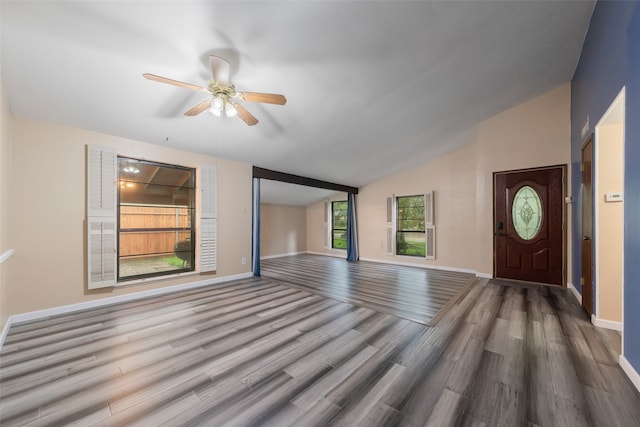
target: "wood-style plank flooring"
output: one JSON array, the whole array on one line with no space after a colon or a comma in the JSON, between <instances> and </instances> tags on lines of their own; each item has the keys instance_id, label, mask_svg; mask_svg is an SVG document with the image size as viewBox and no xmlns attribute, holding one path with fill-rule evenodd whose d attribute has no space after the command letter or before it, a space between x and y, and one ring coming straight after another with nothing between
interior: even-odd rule
<instances>
[{"instance_id":1,"label":"wood-style plank flooring","mask_svg":"<svg viewBox=\"0 0 640 427\"><path fill-rule=\"evenodd\" d=\"M334 300L266 276L238 281L13 325L0 354L0 425L159 426L196 425L270 425L275 426L354 425L577 426L632 426L640 421L640 396L614 360L611 351L571 295L563 289L534 286L517 286L483 280L476 282L465 296L452 305L435 326L429 326L361 306ZM364 264L358 273L366 276L368 264ZM340 276L338 271L325 271L326 276Z\"/></svg>"},{"instance_id":2,"label":"wood-style plank flooring","mask_svg":"<svg viewBox=\"0 0 640 427\"><path fill-rule=\"evenodd\" d=\"M409 267L361 261L357 263L346 262L341 258L305 254L264 260L260 263L262 275L329 298L369 308L384 313L432 326L436 324L440 317L450 304L454 303L467 292L476 279L475 274Z\"/></svg>"}]
</instances>

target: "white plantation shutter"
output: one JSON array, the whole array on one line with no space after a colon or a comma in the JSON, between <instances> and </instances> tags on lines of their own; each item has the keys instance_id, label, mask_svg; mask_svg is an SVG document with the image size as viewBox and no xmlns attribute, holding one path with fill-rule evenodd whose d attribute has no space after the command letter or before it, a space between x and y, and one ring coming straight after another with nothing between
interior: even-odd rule
<instances>
[{"instance_id":1,"label":"white plantation shutter","mask_svg":"<svg viewBox=\"0 0 640 427\"><path fill-rule=\"evenodd\" d=\"M87 221L88 237L88 289L94 289L115 286L117 278L116 275L116 225L115 221L106 221L100 217L89 217Z\"/></svg>"},{"instance_id":2,"label":"white plantation shutter","mask_svg":"<svg viewBox=\"0 0 640 427\"><path fill-rule=\"evenodd\" d=\"M91 217L96 216L105 216L115 218L116 213L117 156L114 150L109 147L89 146L87 148L87 172L88 176L87 203L87 215Z\"/></svg>"},{"instance_id":3,"label":"white plantation shutter","mask_svg":"<svg viewBox=\"0 0 640 427\"><path fill-rule=\"evenodd\" d=\"M117 166L117 156L115 150L109 147L103 147L88 145L87 150L87 244L88 252L87 281L89 289L94 289L115 286L117 280L116 267L117 263L116 238L117 210L116 206Z\"/></svg>"},{"instance_id":4,"label":"white plantation shutter","mask_svg":"<svg viewBox=\"0 0 640 427\"><path fill-rule=\"evenodd\" d=\"M435 224L434 219L434 203L433 205L434 198L433 191L429 192L424 194L425 215L425 225L429 226Z\"/></svg>"},{"instance_id":5,"label":"white plantation shutter","mask_svg":"<svg viewBox=\"0 0 640 427\"><path fill-rule=\"evenodd\" d=\"M203 166L200 168L201 180L201 217L206 218L217 218L217 172L215 167L209 166Z\"/></svg>"},{"instance_id":6,"label":"white plantation shutter","mask_svg":"<svg viewBox=\"0 0 640 427\"><path fill-rule=\"evenodd\" d=\"M433 190L429 192L425 193L424 197L425 211L425 240L426 246L425 259L435 259L435 246L436 242L435 237L434 205L434 195Z\"/></svg>"},{"instance_id":7,"label":"white plantation shutter","mask_svg":"<svg viewBox=\"0 0 640 427\"><path fill-rule=\"evenodd\" d=\"M200 272L207 272L216 271L217 265L216 266L217 254L217 219L213 218L201 218L200 223Z\"/></svg>"},{"instance_id":8,"label":"white plantation shutter","mask_svg":"<svg viewBox=\"0 0 640 427\"><path fill-rule=\"evenodd\" d=\"M332 239L331 232L331 218L332 214L331 209L331 203L328 201L324 201L324 237L325 235L324 243L324 247L330 249L332 245L331 244Z\"/></svg>"},{"instance_id":9,"label":"white plantation shutter","mask_svg":"<svg viewBox=\"0 0 640 427\"><path fill-rule=\"evenodd\" d=\"M200 214L200 227L199 240L200 244L199 263L200 272L207 272L216 271L217 267L217 172L215 167L207 166L200 167L201 183L201 196L200 201L201 205Z\"/></svg>"},{"instance_id":10,"label":"white plantation shutter","mask_svg":"<svg viewBox=\"0 0 640 427\"><path fill-rule=\"evenodd\" d=\"M386 239L387 255L394 255L395 251L395 235L394 228L395 230L394 211L394 196L388 196L386 200Z\"/></svg>"},{"instance_id":11,"label":"white plantation shutter","mask_svg":"<svg viewBox=\"0 0 640 427\"><path fill-rule=\"evenodd\" d=\"M425 230L426 244L426 252L425 259L435 259L435 246L436 242L435 239L435 228L434 224L429 226L426 226Z\"/></svg>"}]
</instances>

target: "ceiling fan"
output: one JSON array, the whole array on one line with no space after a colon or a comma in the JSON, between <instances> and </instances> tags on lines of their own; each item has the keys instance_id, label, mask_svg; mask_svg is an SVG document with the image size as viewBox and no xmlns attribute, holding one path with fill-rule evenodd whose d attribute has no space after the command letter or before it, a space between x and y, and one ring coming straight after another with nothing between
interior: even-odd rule
<instances>
[{"instance_id":1,"label":"ceiling fan","mask_svg":"<svg viewBox=\"0 0 640 427\"><path fill-rule=\"evenodd\" d=\"M253 126L259 121L243 106L237 101L258 102L282 105L286 104L286 98L282 95L276 94L249 92L239 92L230 81L230 65L226 60L218 56L210 55L209 59L213 77L208 83L206 87L199 86L147 73L143 74L144 78L155 81L189 89L210 95L210 98L203 101L184 113L187 116L196 116L208 108L214 115L221 116L223 112L229 117L237 115L248 125Z\"/></svg>"}]
</instances>

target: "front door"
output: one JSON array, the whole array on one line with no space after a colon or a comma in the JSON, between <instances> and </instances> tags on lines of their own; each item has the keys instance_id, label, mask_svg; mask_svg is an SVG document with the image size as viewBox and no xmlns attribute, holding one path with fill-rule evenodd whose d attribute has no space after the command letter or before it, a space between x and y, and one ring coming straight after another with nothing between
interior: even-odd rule
<instances>
[{"instance_id":1,"label":"front door","mask_svg":"<svg viewBox=\"0 0 640 427\"><path fill-rule=\"evenodd\" d=\"M563 202L564 192L564 166L494 173L494 217L495 277L499 278L559 285L563 285L564 277L564 234L563 230L564 216Z\"/></svg>"}]
</instances>

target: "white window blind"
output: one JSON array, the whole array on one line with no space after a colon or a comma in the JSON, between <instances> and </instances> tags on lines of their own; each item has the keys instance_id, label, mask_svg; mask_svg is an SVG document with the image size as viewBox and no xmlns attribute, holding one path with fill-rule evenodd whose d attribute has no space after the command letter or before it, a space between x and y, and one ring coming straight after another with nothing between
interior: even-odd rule
<instances>
[{"instance_id":1,"label":"white window blind","mask_svg":"<svg viewBox=\"0 0 640 427\"><path fill-rule=\"evenodd\" d=\"M116 223L117 211L116 207L117 163L116 151L111 148L87 145L87 217L86 221L88 256L87 276L88 289L94 289L115 286L117 279L116 268L117 264L116 259Z\"/></svg>"},{"instance_id":2,"label":"white window blind","mask_svg":"<svg viewBox=\"0 0 640 427\"><path fill-rule=\"evenodd\" d=\"M200 166L201 184L201 198L200 225L199 240L200 244L199 267L199 272L209 272L216 271L217 267L217 172L215 167L209 166Z\"/></svg>"}]
</instances>

